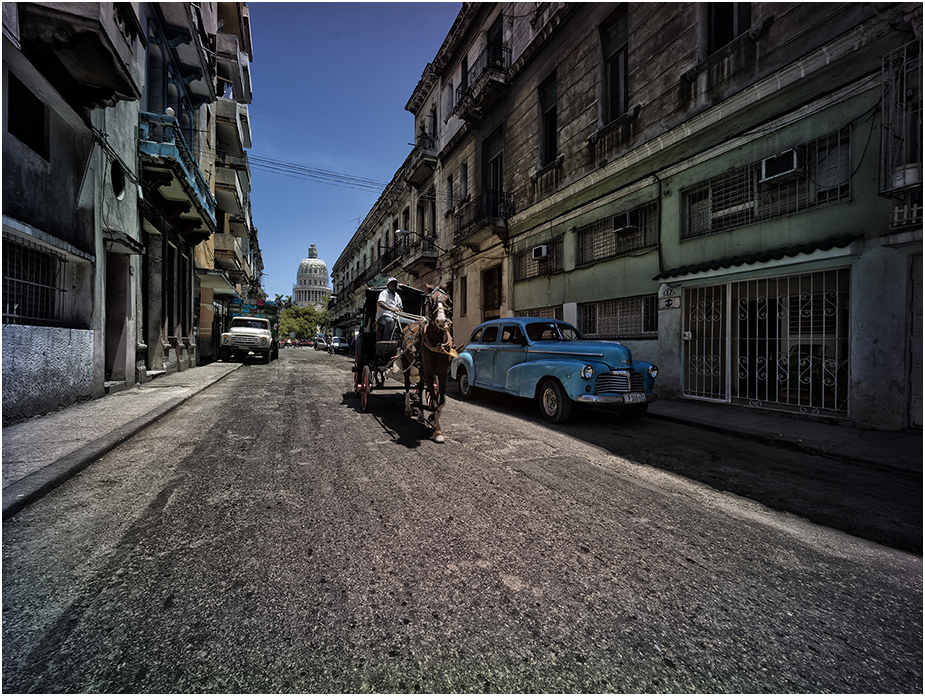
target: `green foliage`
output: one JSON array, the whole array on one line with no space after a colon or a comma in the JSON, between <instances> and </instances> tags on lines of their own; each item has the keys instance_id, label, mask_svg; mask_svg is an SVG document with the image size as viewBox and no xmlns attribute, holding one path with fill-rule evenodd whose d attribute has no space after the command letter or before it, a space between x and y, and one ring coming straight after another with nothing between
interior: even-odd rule
<instances>
[{"instance_id":1,"label":"green foliage","mask_svg":"<svg viewBox=\"0 0 925 696\"><path fill-rule=\"evenodd\" d=\"M312 307L291 307L283 310L281 314L281 338L289 338L291 333L295 333L295 338L302 339L312 338L319 333L324 333L330 330L330 316L327 310L319 311Z\"/></svg>"},{"instance_id":2,"label":"green foliage","mask_svg":"<svg viewBox=\"0 0 925 696\"><path fill-rule=\"evenodd\" d=\"M280 311L287 309L293 308L293 301L291 296L284 296L276 293L275 300Z\"/></svg>"}]
</instances>

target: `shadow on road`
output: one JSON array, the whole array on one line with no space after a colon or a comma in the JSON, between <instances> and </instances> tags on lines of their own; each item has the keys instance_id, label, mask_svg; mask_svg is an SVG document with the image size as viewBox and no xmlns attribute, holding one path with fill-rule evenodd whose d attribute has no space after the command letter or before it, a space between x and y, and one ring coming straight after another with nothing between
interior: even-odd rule
<instances>
[{"instance_id":1,"label":"shadow on road","mask_svg":"<svg viewBox=\"0 0 925 696\"><path fill-rule=\"evenodd\" d=\"M371 416L396 444L412 449L419 447L422 441L431 439L433 435L433 428L417 420L417 403L413 401L414 416L410 418L404 414L404 391L392 391L374 392L370 394L366 415ZM342 404L360 413L364 413L360 399L352 390L342 395Z\"/></svg>"}]
</instances>

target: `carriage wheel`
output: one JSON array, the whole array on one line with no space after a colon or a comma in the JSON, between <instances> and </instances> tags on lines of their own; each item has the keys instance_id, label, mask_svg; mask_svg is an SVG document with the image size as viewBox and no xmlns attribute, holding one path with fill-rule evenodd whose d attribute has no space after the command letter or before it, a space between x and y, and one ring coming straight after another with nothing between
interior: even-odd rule
<instances>
[{"instance_id":1,"label":"carriage wheel","mask_svg":"<svg viewBox=\"0 0 925 696\"><path fill-rule=\"evenodd\" d=\"M362 375L359 388L361 401L361 407L364 412L368 409L369 394L371 387L371 370L369 365L364 365L362 371Z\"/></svg>"},{"instance_id":2,"label":"carriage wheel","mask_svg":"<svg viewBox=\"0 0 925 696\"><path fill-rule=\"evenodd\" d=\"M421 405L431 410L436 410L436 406L431 397L429 390L427 390L422 381L421 386ZM433 390L435 394L437 393L439 386L436 378L433 385Z\"/></svg>"}]
</instances>

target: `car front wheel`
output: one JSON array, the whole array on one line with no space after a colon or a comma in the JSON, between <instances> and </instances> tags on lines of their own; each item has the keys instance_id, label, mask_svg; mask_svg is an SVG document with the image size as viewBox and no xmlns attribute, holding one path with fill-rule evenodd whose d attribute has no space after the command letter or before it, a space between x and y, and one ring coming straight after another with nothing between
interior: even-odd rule
<instances>
[{"instance_id":1,"label":"car front wheel","mask_svg":"<svg viewBox=\"0 0 925 696\"><path fill-rule=\"evenodd\" d=\"M469 376L467 372L464 368L460 368L457 377L457 384L461 398L464 400L469 400L472 398L474 389L469 379Z\"/></svg>"},{"instance_id":2,"label":"car front wheel","mask_svg":"<svg viewBox=\"0 0 925 696\"><path fill-rule=\"evenodd\" d=\"M566 422L570 417L572 409L572 403L560 384L553 380L547 380L541 385L538 397L542 415L546 421L557 424Z\"/></svg>"}]
</instances>

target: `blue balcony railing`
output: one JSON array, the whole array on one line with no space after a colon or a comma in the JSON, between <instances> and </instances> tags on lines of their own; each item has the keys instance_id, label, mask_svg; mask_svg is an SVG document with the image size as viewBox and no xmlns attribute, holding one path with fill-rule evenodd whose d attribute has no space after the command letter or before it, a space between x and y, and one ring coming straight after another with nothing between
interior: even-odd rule
<instances>
[{"instance_id":1,"label":"blue balcony railing","mask_svg":"<svg viewBox=\"0 0 925 696\"><path fill-rule=\"evenodd\" d=\"M149 156L172 159L179 163L185 175L189 187L198 198L198 206L207 213L214 228L216 203L196 161L193 157L183 135L176 117L166 115L141 112L139 116L139 147L141 152Z\"/></svg>"}]
</instances>

